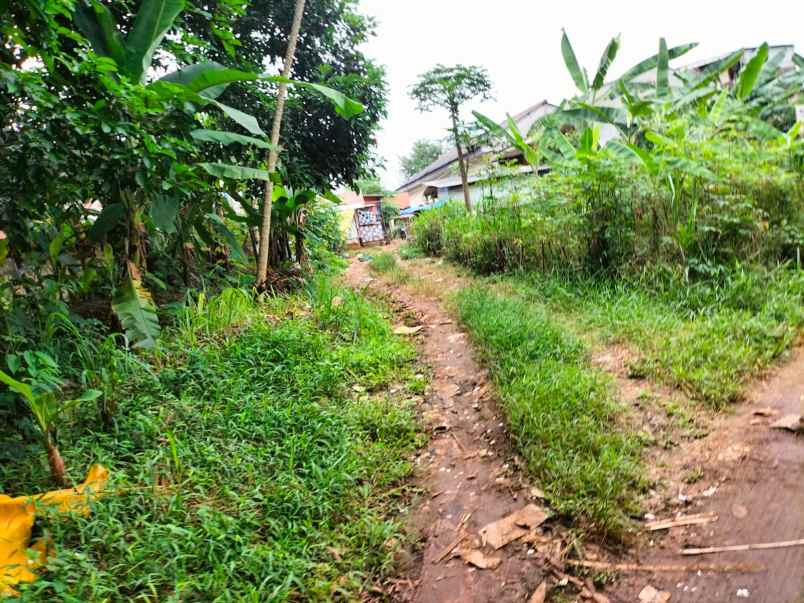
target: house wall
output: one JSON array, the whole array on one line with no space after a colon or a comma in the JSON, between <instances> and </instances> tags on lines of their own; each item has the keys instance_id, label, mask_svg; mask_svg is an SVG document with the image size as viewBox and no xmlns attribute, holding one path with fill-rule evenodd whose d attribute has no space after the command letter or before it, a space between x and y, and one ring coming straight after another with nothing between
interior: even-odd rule
<instances>
[{"instance_id":1,"label":"house wall","mask_svg":"<svg viewBox=\"0 0 804 603\"><path fill-rule=\"evenodd\" d=\"M534 177L531 173L506 177L501 177L492 181L480 181L469 184L470 198L471 204L475 207L486 199L503 199L519 188L526 184L527 180ZM439 201L449 201L453 200L464 201L462 186L441 187L438 192L438 197Z\"/></svg>"}]
</instances>

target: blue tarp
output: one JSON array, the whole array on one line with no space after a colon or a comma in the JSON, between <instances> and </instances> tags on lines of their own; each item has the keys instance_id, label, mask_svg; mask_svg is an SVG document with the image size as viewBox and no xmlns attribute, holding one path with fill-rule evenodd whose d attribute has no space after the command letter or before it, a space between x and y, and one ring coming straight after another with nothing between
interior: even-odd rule
<instances>
[{"instance_id":1,"label":"blue tarp","mask_svg":"<svg viewBox=\"0 0 804 603\"><path fill-rule=\"evenodd\" d=\"M414 215L423 211L438 208L446 204L448 202L445 200L437 200L432 203L414 206L411 206L405 209L401 210L399 215L402 217Z\"/></svg>"}]
</instances>

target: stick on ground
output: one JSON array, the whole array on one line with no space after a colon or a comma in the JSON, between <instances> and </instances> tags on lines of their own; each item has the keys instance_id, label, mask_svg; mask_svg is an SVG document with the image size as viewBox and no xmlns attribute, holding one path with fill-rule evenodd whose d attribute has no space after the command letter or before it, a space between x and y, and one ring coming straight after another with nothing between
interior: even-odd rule
<instances>
[{"instance_id":1,"label":"stick on ground","mask_svg":"<svg viewBox=\"0 0 804 603\"><path fill-rule=\"evenodd\" d=\"M795 547L804 546L804 538L799 540L775 542L771 543L750 544L715 547L682 549L681 554L686 556L699 555L727 552L736 552L756 550L763 550Z\"/></svg>"},{"instance_id":2,"label":"stick on ground","mask_svg":"<svg viewBox=\"0 0 804 603\"><path fill-rule=\"evenodd\" d=\"M565 563L573 566L604 571L663 573L686 573L703 572L726 573L730 572L741 573L756 573L766 571L766 567L759 563L711 564L669 565L646 565L631 563L611 563L581 560L566 560Z\"/></svg>"}]
</instances>

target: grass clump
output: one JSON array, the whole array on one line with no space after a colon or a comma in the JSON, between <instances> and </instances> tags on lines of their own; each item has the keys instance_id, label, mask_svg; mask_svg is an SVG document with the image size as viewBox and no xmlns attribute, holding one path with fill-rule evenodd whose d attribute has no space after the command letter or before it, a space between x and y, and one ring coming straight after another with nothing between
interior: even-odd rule
<instances>
[{"instance_id":1,"label":"grass clump","mask_svg":"<svg viewBox=\"0 0 804 603\"><path fill-rule=\"evenodd\" d=\"M372 271L388 278L393 282L399 284L404 284L410 281L410 276L408 272L399 265L396 255L390 252L381 252L373 257L369 266Z\"/></svg>"},{"instance_id":2,"label":"grass clump","mask_svg":"<svg viewBox=\"0 0 804 603\"><path fill-rule=\"evenodd\" d=\"M559 513L589 522L594 529L611 536L621 535L628 525L628 515L638 511L637 497L643 483L639 461L640 446L636 438L617 426L622 410L612 397L607 380L588 365L584 345L552 321L543 306L517 297L505 297L482 288L463 289L456 298L460 318L470 331L490 368L505 410L510 429L532 472L542 483L552 505Z\"/></svg>"},{"instance_id":3,"label":"grass clump","mask_svg":"<svg viewBox=\"0 0 804 603\"><path fill-rule=\"evenodd\" d=\"M391 383L411 379L412 347L394 336L388 322L376 306L350 292L320 281L305 294L271 300L245 308L243 298L235 293L191 307L157 354L131 368L115 393L119 407L114 431L93 430L92 409L81 410L62 431L69 467L84 468L96 461L111 467L110 494L95 503L91 516L45 523L42 528L52 535L58 551L49 564L50 572L23 590L23 601L157 600L162 601L259 601L351 599L390 567L401 527L393 515L404 503L399 483L412 469L408 460L419 438L412 408L377 391ZM47 487L46 467L40 469L40 483L20 480L13 466L0 469L0 480L6 492L31 492ZM207 309L214 307L218 318L213 321Z\"/></svg>"}]
</instances>

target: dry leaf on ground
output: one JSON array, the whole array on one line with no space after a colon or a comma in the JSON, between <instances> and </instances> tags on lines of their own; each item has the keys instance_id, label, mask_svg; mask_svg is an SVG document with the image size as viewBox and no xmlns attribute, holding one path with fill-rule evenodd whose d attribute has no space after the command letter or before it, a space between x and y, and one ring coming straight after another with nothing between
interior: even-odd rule
<instances>
[{"instance_id":1,"label":"dry leaf on ground","mask_svg":"<svg viewBox=\"0 0 804 603\"><path fill-rule=\"evenodd\" d=\"M421 326L411 327L406 326L402 325L403 326L398 326L394 328L393 333L397 335L412 335L418 333L422 328Z\"/></svg>"},{"instance_id":2,"label":"dry leaf on ground","mask_svg":"<svg viewBox=\"0 0 804 603\"><path fill-rule=\"evenodd\" d=\"M536 589L529 600L529 603L544 603L546 598L547 590L547 586L546 582L542 582Z\"/></svg>"},{"instance_id":3,"label":"dry leaf on ground","mask_svg":"<svg viewBox=\"0 0 804 603\"><path fill-rule=\"evenodd\" d=\"M482 540L496 550L528 533L528 528L535 528L542 524L547 518L547 514L541 507L530 504L500 520L490 523L480 530Z\"/></svg>"},{"instance_id":4,"label":"dry leaf on ground","mask_svg":"<svg viewBox=\"0 0 804 603\"><path fill-rule=\"evenodd\" d=\"M499 557L485 555L482 551L475 549L471 549L469 550L461 550L459 553L461 558L467 563L481 569L495 569L502 563L502 559Z\"/></svg>"},{"instance_id":5,"label":"dry leaf on ground","mask_svg":"<svg viewBox=\"0 0 804 603\"><path fill-rule=\"evenodd\" d=\"M748 516L748 511L746 507L742 505L738 504L734 504L732 507L732 514L735 518L742 519Z\"/></svg>"}]
</instances>

